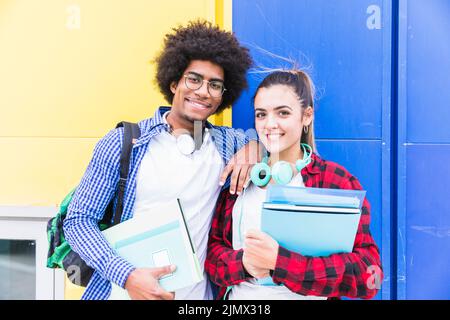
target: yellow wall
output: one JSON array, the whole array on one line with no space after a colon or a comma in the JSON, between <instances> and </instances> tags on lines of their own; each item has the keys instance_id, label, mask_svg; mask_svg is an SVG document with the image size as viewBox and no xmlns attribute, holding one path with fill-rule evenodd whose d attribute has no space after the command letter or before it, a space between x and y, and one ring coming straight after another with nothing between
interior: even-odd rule
<instances>
[{"instance_id":1,"label":"yellow wall","mask_svg":"<svg viewBox=\"0 0 450 320\"><path fill-rule=\"evenodd\" d=\"M161 48L163 35L170 31L172 27L196 18L205 18L231 30L231 0L173 0L169 1L151 0L38 0L0 0L0 140L2 179L0 186L0 205L24 205L43 206L58 205L64 195L77 184L85 169L95 143L120 120L137 121L151 116L157 107L166 103L154 84L154 66L149 62ZM83 290L66 282L66 299L79 299ZM212 122L231 125L231 111L226 111L223 116L214 116Z\"/></svg>"},{"instance_id":2,"label":"yellow wall","mask_svg":"<svg viewBox=\"0 0 450 320\"><path fill-rule=\"evenodd\" d=\"M215 0L215 8L214 15L215 23L220 26L224 29L230 31L232 30L232 0ZM214 120L216 125L222 125L231 126L232 122L232 115L231 108L224 110L221 114L214 116Z\"/></svg>"}]
</instances>

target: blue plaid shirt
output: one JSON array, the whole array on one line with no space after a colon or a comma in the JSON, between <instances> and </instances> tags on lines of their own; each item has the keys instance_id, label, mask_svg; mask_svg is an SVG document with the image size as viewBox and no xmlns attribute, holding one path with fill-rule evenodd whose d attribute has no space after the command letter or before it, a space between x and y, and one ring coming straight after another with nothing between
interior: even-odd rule
<instances>
[{"instance_id":1,"label":"blue plaid shirt","mask_svg":"<svg viewBox=\"0 0 450 320\"><path fill-rule=\"evenodd\" d=\"M108 243L98 228L98 224L101 219L108 204L115 194L119 177L119 162L123 137L123 127L112 130L97 143L94 149L93 156L70 203L64 225L64 232L66 239L74 251L78 253L87 264L96 269L81 299L108 299L111 289L111 282L123 287L129 274L136 268L117 254ZM141 136L133 146L130 162L130 169L124 199L124 207L121 221L126 221L132 217L136 193L136 180L140 164L146 152L151 139L164 130L168 131L168 126L162 121L162 115L171 108L161 106L155 113L154 117L139 122ZM217 126L207 123L213 140L224 162L227 163L236 152L249 141L242 130ZM229 177L222 189L222 190L229 186Z\"/></svg>"}]
</instances>

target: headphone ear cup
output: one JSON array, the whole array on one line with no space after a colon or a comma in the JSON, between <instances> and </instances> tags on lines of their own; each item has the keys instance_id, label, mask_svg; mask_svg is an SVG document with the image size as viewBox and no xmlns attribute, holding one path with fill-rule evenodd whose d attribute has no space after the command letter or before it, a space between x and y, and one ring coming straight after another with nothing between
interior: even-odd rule
<instances>
[{"instance_id":1,"label":"headphone ear cup","mask_svg":"<svg viewBox=\"0 0 450 320\"><path fill-rule=\"evenodd\" d=\"M188 134L182 134L177 137L176 142L179 151L184 155L188 155L192 154L195 150L195 143L193 138Z\"/></svg>"},{"instance_id":2,"label":"headphone ear cup","mask_svg":"<svg viewBox=\"0 0 450 320\"><path fill-rule=\"evenodd\" d=\"M270 166L263 162L254 165L251 171L250 177L252 182L256 185L260 187L264 186L268 184L271 178L271 170Z\"/></svg>"},{"instance_id":3,"label":"headphone ear cup","mask_svg":"<svg viewBox=\"0 0 450 320\"><path fill-rule=\"evenodd\" d=\"M291 166L288 162L284 161L279 161L273 165L272 170L272 177L277 184L282 185L288 184L291 180L293 176L293 171Z\"/></svg>"}]
</instances>

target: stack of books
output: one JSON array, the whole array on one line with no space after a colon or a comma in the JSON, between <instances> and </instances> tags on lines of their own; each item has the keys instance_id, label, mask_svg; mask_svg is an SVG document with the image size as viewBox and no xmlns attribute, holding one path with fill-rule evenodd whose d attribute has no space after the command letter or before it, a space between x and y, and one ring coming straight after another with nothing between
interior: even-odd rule
<instances>
[{"instance_id":1,"label":"stack of books","mask_svg":"<svg viewBox=\"0 0 450 320\"><path fill-rule=\"evenodd\" d=\"M347 253L352 252L361 213L361 208L367 191L361 190L353 190L299 187L272 185L268 187L266 199L262 206L261 229L277 241L279 245L291 251L307 256L317 257L326 256L337 253ZM273 285L271 279L264 278L257 281L262 285Z\"/></svg>"}]
</instances>

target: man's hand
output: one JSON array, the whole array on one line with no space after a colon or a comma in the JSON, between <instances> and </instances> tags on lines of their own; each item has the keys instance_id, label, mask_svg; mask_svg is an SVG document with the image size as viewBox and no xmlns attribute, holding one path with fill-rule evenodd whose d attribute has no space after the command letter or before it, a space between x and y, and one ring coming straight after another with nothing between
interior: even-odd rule
<instances>
[{"instance_id":1,"label":"man's hand","mask_svg":"<svg viewBox=\"0 0 450 320\"><path fill-rule=\"evenodd\" d=\"M244 254L246 257L246 261L252 266L256 268L263 269L274 270L275 268L278 254L279 244L271 237L267 234L258 230L252 229L247 231L244 242Z\"/></svg>"},{"instance_id":2,"label":"man's hand","mask_svg":"<svg viewBox=\"0 0 450 320\"><path fill-rule=\"evenodd\" d=\"M128 292L128 294L132 300L174 300L174 293L165 291L159 284L159 279L164 275L172 273L177 268L173 265L169 266L154 268L137 268L129 275L125 284L125 288Z\"/></svg>"},{"instance_id":3,"label":"man's hand","mask_svg":"<svg viewBox=\"0 0 450 320\"><path fill-rule=\"evenodd\" d=\"M262 144L256 141L250 141L233 156L224 169L221 176L220 181L220 185L224 184L229 174L232 172L230 184L230 193L234 194L236 190L239 195L242 191L246 182L250 179L250 175L251 169L254 165L262 160L262 151L263 149Z\"/></svg>"}]
</instances>

